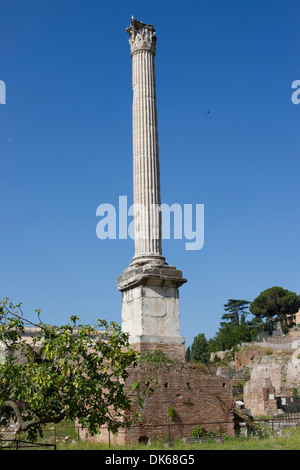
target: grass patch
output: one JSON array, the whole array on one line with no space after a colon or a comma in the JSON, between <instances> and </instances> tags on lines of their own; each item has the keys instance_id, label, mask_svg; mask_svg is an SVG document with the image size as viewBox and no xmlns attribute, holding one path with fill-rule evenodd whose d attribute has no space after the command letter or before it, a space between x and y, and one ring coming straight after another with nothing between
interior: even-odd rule
<instances>
[{"instance_id":1,"label":"grass patch","mask_svg":"<svg viewBox=\"0 0 300 470\"><path fill-rule=\"evenodd\" d=\"M237 437L231 438L225 437L224 442L219 442L213 439L209 439L202 443L184 443L179 440L172 443L172 450L264 450L300 450L300 426L287 427L278 434L272 435L270 427L265 426L261 426L261 429L248 437ZM56 428L49 426L45 428L43 439L37 440L40 442L52 443L56 442L57 450L116 450L143 450L147 451L154 450L165 450L165 442L154 441L147 445L135 443L124 446L113 444L110 447L106 444L83 440L78 439L78 431L73 422L61 422ZM24 440L24 435L19 437Z\"/></svg>"},{"instance_id":2,"label":"grass patch","mask_svg":"<svg viewBox=\"0 0 300 470\"><path fill-rule=\"evenodd\" d=\"M300 426L295 426L284 429L280 435L268 433L257 433L256 435L245 438L246 437L225 438L224 442L218 442L212 439L204 442L200 444L196 443L191 444L182 442L179 440L174 442L172 446L172 450L255 450L299 450L300 446ZM135 444L123 446L113 445L109 446L104 444L86 441L79 441L75 443L66 444L60 443L57 448L60 450L143 450L147 451L154 450L165 450L165 443L156 441L149 444Z\"/></svg>"}]
</instances>

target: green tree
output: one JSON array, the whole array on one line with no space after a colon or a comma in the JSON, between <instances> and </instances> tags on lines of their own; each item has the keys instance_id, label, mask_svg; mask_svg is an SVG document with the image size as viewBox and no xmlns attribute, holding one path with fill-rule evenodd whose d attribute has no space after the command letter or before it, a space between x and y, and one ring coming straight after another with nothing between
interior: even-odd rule
<instances>
[{"instance_id":1,"label":"green tree","mask_svg":"<svg viewBox=\"0 0 300 470\"><path fill-rule=\"evenodd\" d=\"M228 301L224 306L224 310L228 313L222 314L224 315L220 318L230 323L230 326L234 327L234 326L245 323L245 319L246 315L250 312L245 312L245 311L248 307L250 303L249 301L234 299L228 299ZM222 327L225 323L221 323Z\"/></svg>"},{"instance_id":2,"label":"green tree","mask_svg":"<svg viewBox=\"0 0 300 470\"><path fill-rule=\"evenodd\" d=\"M209 351L214 352L229 349L243 342L248 342L252 340L256 333L262 329L261 322L255 321L246 321L246 317L249 313L247 310L249 306L250 302L245 300L237 299L228 299L228 302L224 306L225 313L222 315L221 320L226 320L220 322L220 327L215 337L209 341Z\"/></svg>"},{"instance_id":3,"label":"green tree","mask_svg":"<svg viewBox=\"0 0 300 470\"><path fill-rule=\"evenodd\" d=\"M266 324L261 318L253 316L252 319L248 320L246 323L247 326L251 332L254 340L257 334L263 331L269 331L271 326Z\"/></svg>"},{"instance_id":4,"label":"green tree","mask_svg":"<svg viewBox=\"0 0 300 470\"><path fill-rule=\"evenodd\" d=\"M242 342L250 342L252 339L252 333L250 329L246 324L231 326L228 324L220 328L218 332L214 338L210 340L209 345L209 351L211 352L224 351L232 348Z\"/></svg>"},{"instance_id":5,"label":"green tree","mask_svg":"<svg viewBox=\"0 0 300 470\"><path fill-rule=\"evenodd\" d=\"M192 361L191 360L191 353L190 346L188 346L187 350L186 348L185 356L185 360L188 362Z\"/></svg>"},{"instance_id":6,"label":"green tree","mask_svg":"<svg viewBox=\"0 0 300 470\"><path fill-rule=\"evenodd\" d=\"M191 361L197 362L201 362L205 364L207 364L209 359L208 344L208 343L204 334L200 333L195 337L193 342L191 346L191 354L190 352Z\"/></svg>"},{"instance_id":7,"label":"green tree","mask_svg":"<svg viewBox=\"0 0 300 470\"><path fill-rule=\"evenodd\" d=\"M116 323L107 324L104 320L97 320L94 327L78 324L79 318L75 316L71 317L71 323L63 326L56 327L45 324L40 321L40 311L36 311L40 322L35 324L37 331L30 344L24 340L25 325L27 324L22 315L21 304L16 306L5 300L0 303L0 341L5 348L5 359L0 365L0 426L4 426L10 421L16 422L20 430L28 432L28 438L34 441L38 434L42 434L42 427L47 423L57 423L64 419L77 420L81 426L88 429L91 434L96 433L101 425L106 425L113 433L131 424L132 401L125 392L125 382L128 377L127 367L137 365L137 353L129 349L128 335L122 332Z\"/></svg>"},{"instance_id":8,"label":"green tree","mask_svg":"<svg viewBox=\"0 0 300 470\"><path fill-rule=\"evenodd\" d=\"M260 295L254 299L250 306L250 312L257 317L263 318L267 321L273 319L277 321L281 336L288 330L287 321L287 316L296 313L299 309L299 297L296 293L277 286L275 286L260 293Z\"/></svg>"}]
</instances>

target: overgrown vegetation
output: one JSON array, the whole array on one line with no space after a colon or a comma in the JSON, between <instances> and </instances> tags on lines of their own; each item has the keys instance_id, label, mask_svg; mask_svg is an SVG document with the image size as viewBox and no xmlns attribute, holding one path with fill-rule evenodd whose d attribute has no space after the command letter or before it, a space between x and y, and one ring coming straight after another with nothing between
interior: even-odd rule
<instances>
[{"instance_id":1,"label":"overgrown vegetation","mask_svg":"<svg viewBox=\"0 0 300 470\"><path fill-rule=\"evenodd\" d=\"M211 436L212 437L216 435L211 431L205 429L203 425L200 425L193 429L193 430L191 434L191 437L207 437Z\"/></svg>"},{"instance_id":2,"label":"overgrown vegetation","mask_svg":"<svg viewBox=\"0 0 300 470\"><path fill-rule=\"evenodd\" d=\"M168 411L168 415L171 420L175 420L176 416L177 416L177 412L176 411L173 407L174 406L169 406Z\"/></svg>"},{"instance_id":3,"label":"overgrown vegetation","mask_svg":"<svg viewBox=\"0 0 300 470\"><path fill-rule=\"evenodd\" d=\"M147 353L146 355L140 357L138 361L150 364L162 365L166 365L171 363L171 360L164 355L161 350L155 350L155 351Z\"/></svg>"}]
</instances>

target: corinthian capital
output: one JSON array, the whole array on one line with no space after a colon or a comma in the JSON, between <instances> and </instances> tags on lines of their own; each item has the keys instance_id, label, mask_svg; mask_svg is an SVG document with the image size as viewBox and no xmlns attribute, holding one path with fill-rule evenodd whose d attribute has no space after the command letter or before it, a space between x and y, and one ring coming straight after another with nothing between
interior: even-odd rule
<instances>
[{"instance_id":1,"label":"corinthian capital","mask_svg":"<svg viewBox=\"0 0 300 470\"><path fill-rule=\"evenodd\" d=\"M149 50L155 54L155 49L156 41L155 30L152 25L143 23L137 20L132 17L131 19L131 23L130 27L126 28L126 30L130 37L129 42L131 49L131 55L140 50Z\"/></svg>"}]
</instances>

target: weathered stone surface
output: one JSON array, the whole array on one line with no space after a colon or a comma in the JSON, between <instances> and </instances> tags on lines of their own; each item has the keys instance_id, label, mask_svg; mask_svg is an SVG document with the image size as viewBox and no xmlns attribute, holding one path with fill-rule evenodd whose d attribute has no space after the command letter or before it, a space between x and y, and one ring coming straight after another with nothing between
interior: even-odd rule
<instances>
[{"instance_id":1,"label":"weathered stone surface","mask_svg":"<svg viewBox=\"0 0 300 470\"><path fill-rule=\"evenodd\" d=\"M254 361L255 357L265 355L265 351L258 348L248 348L250 349L245 349L237 352L236 354L235 352L235 368L237 369L250 368L254 365Z\"/></svg>"},{"instance_id":2,"label":"weathered stone surface","mask_svg":"<svg viewBox=\"0 0 300 470\"><path fill-rule=\"evenodd\" d=\"M179 296L177 287L141 284L122 293L122 330L130 333L130 341L131 347L143 353L150 350L159 349L163 350L169 358L184 360L184 338L180 337L179 310ZM169 347L163 345L170 345Z\"/></svg>"},{"instance_id":3,"label":"weathered stone surface","mask_svg":"<svg viewBox=\"0 0 300 470\"><path fill-rule=\"evenodd\" d=\"M245 380L249 379L250 374L250 370L247 366L242 369L236 369L232 367L228 366L228 367L225 366L221 366L217 368L216 372L216 376L221 377L227 377L231 379L240 380Z\"/></svg>"},{"instance_id":4,"label":"weathered stone surface","mask_svg":"<svg viewBox=\"0 0 300 470\"><path fill-rule=\"evenodd\" d=\"M288 396L292 395L292 391L296 389L300 393L300 348L292 353L282 352L278 351L268 355L258 355L253 359L252 370L250 380L245 384L244 394L245 406L250 409L254 415L265 414L261 412L263 407L258 398L255 400L255 395L262 396L259 390L268 387L272 387L276 396ZM265 408L269 405L266 403Z\"/></svg>"},{"instance_id":5,"label":"weathered stone surface","mask_svg":"<svg viewBox=\"0 0 300 470\"><path fill-rule=\"evenodd\" d=\"M282 380L285 374L285 370L287 364L285 360L280 354L272 355L257 356L251 373L251 381L258 381L262 379L269 379L274 387L276 392L279 393L283 384Z\"/></svg>"},{"instance_id":6,"label":"weathered stone surface","mask_svg":"<svg viewBox=\"0 0 300 470\"><path fill-rule=\"evenodd\" d=\"M173 266L156 266L152 264L146 264L141 266L135 265L124 270L122 274L118 278L118 290L123 291L141 284L157 285L164 286L174 286L178 287L188 281L182 277L182 272Z\"/></svg>"},{"instance_id":7,"label":"weathered stone surface","mask_svg":"<svg viewBox=\"0 0 300 470\"><path fill-rule=\"evenodd\" d=\"M156 39L155 32L153 25L143 23L137 20L132 17L131 19L131 23L130 27L126 28L126 30L130 36L129 42L131 49L131 53L132 55L137 52L139 52L143 50L147 50L155 54Z\"/></svg>"},{"instance_id":8,"label":"weathered stone surface","mask_svg":"<svg viewBox=\"0 0 300 470\"><path fill-rule=\"evenodd\" d=\"M294 351L290 359L287 364L286 373L286 383L290 389L294 388L298 390L298 395L300 392L300 349L296 349L298 350Z\"/></svg>"},{"instance_id":9,"label":"weathered stone surface","mask_svg":"<svg viewBox=\"0 0 300 470\"><path fill-rule=\"evenodd\" d=\"M251 410L252 415L256 416L265 415L272 414L270 415L276 414L277 410L277 403L275 395L275 388L272 384L270 378L266 377L262 378L257 378L256 380L247 382L244 388L244 399L245 407Z\"/></svg>"}]
</instances>

